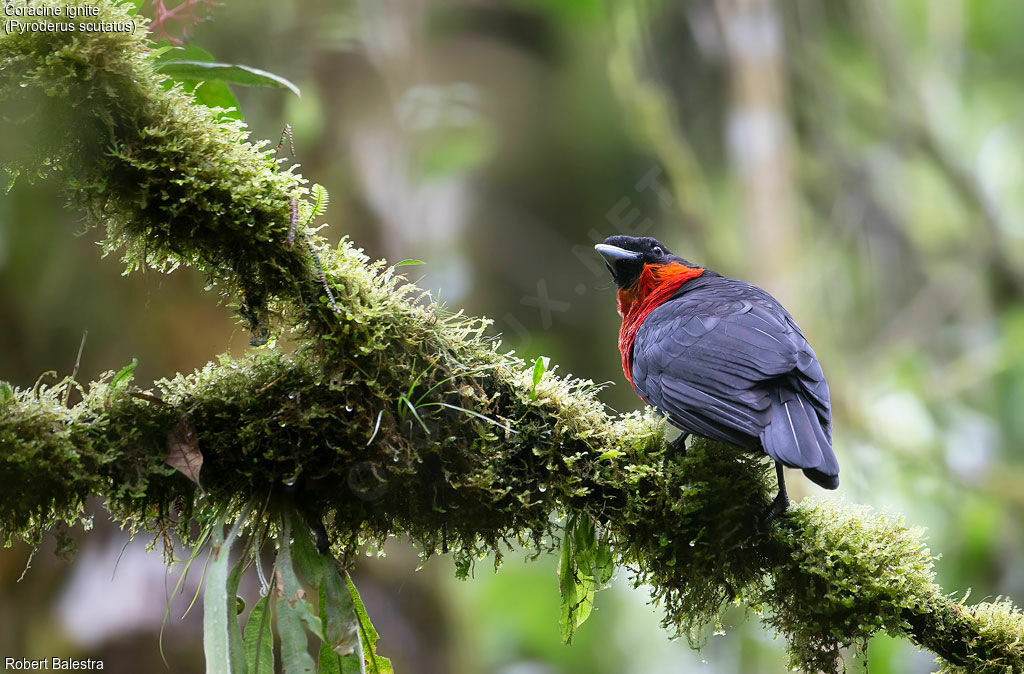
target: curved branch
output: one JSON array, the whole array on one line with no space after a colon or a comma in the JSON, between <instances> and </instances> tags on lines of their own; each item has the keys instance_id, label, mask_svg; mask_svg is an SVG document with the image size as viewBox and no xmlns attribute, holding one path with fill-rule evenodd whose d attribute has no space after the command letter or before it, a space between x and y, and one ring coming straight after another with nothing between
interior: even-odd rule
<instances>
[{"instance_id":1,"label":"curved branch","mask_svg":"<svg viewBox=\"0 0 1024 674\"><path fill-rule=\"evenodd\" d=\"M763 462L728 446L700 441L683 457L665 447L661 422L649 415L608 416L590 383L545 374L536 383L530 369L481 334L486 323L445 314L432 304L417 302L388 266L370 263L347 242L333 249L305 230L289 246L290 204L298 199L302 222L311 210L301 176L280 169L270 154L245 142L244 128L198 105L180 90L162 90L141 37L110 33L69 34L27 33L0 36L0 117L11 138L34 139L3 160L7 167L28 174L59 170L74 201L107 227L107 249L123 248L129 266L192 266L210 276L262 342L267 331L290 331L300 344L290 355L265 346L243 360L223 358L188 376L178 375L144 394L108 377L89 386L83 401L69 410L62 404L65 385L17 391L0 384L0 483L25 486L0 493L0 535L33 540L59 519L75 520L87 495L102 495L116 517L156 529L185 528L197 490L163 460L183 435L197 442L204 459L200 480L208 498L223 505L290 490L306 511L324 515L339 555L351 554L359 542L407 535L427 553L451 548L464 574L479 555L521 540L543 551L554 544L552 513L569 511L592 518L607 533L618 558L664 607L666 625L694 639L733 599L766 609L766 623L788 636L793 665L836 672L840 647L862 642L879 630L903 635L946 658L948 671L1018 671L1024 668L1024 616L1006 602L968 608L944 596L933 583L932 558L916 531L896 520L823 501L805 500L766 532L757 527L771 487ZM124 20L123 9L103 5L100 20Z\"/></svg>"}]
</instances>

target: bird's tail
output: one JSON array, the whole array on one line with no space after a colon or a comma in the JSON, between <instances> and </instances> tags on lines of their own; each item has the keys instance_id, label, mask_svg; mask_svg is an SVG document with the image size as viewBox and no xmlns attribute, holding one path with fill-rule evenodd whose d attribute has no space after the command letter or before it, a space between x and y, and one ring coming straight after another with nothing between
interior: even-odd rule
<instances>
[{"instance_id":1,"label":"bird's tail","mask_svg":"<svg viewBox=\"0 0 1024 674\"><path fill-rule=\"evenodd\" d=\"M802 469L806 476L817 484L827 489L836 489L839 483L839 467L833 451L830 435L811 403L796 391L784 388L778 391L772 403L770 421L760 436L763 447L768 455L789 467Z\"/></svg>"}]
</instances>

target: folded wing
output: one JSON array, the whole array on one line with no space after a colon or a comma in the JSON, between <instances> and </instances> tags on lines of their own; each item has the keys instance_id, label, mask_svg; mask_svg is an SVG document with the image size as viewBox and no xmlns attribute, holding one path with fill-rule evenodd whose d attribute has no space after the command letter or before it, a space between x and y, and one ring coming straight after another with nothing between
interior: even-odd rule
<instances>
[{"instance_id":1,"label":"folded wing","mask_svg":"<svg viewBox=\"0 0 1024 674\"><path fill-rule=\"evenodd\" d=\"M739 280L717 277L689 282L676 296L652 312L638 331L633 347L633 382L638 393L684 431L750 448L761 446L770 456L788 466L802 468L812 480L831 489L838 484L838 465L831 447L831 417L828 388L815 354L788 312L764 291Z\"/></svg>"}]
</instances>

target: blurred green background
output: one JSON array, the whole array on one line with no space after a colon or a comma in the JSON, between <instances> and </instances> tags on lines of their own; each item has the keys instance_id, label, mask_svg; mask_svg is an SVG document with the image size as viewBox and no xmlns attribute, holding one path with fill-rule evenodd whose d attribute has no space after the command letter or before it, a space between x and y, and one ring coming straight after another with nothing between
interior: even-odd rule
<instances>
[{"instance_id":1,"label":"blurred green background","mask_svg":"<svg viewBox=\"0 0 1024 674\"><path fill-rule=\"evenodd\" d=\"M197 4L165 29L225 61L267 69L299 84L302 98L274 89L235 89L255 138L276 141L290 123L302 173L330 191L327 237L350 236L377 258L424 260L408 274L450 306L491 317L505 344L525 357L551 356L563 371L611 384L602 395L618 411L640 406L619 372L613 288L591 245L614 233L654 235L690 261L763 285L789 307L814 345L831 384L843 483L837 497L895 512L926 528L944 590L1024 600L1024 92L1024 4L1014 0L305 0L233 0ZM357 580L397 672L476 674L785 672L782 644L738 609L700 653L667 638L643 588L632 590L626 570L597 600L597 611L568 648L559 642L555 559L511 552L497 575L485 559L470 582L457 582L448 559L432 559L419 570L415 551L395 541L385 557L364 560ZM84 215L63 209L59 184L20 182L0 199L0 378L28 387L47 369L69 374L87 329L79 376L84 382L137 358L139 383L200 366L219 352L244 353L249 336L190 271L122 277L117 259L100 260ZM108 672L163 671L156 637L175 579L141 538L129 545L100 511L73 562L58 561L48 540L21 581L29 549L0 549L0 655L103 657ZM193 588L173 603L163 644L172 672L202 671L199 615L184 618ZM850 662L875 674L930 672L933 658L902 642L878 637ZM796 497L821 490L794 478Z\"/></svg>"}]
</instances>

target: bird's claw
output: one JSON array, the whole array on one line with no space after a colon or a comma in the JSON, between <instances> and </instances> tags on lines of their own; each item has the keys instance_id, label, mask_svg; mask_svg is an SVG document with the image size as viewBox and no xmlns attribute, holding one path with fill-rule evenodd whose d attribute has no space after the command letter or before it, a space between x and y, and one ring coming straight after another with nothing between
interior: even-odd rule
<instances>
[{"instance_id":1,"label":"bird's claw","mask_svg":"<svg viewBox=\"0 0 1024 674\"><path fill-rule=\"evenodd\" d=\"M685 457L687 454L686 441L691 433L683 432L670 443L671 448L676 452Z\"/></svg>"},{"instance_id":2,"label":"bird's claw","mask_svg":"<svg viewBox=\"0 0 1024 674\"><path fill-rule=\"evenodd\" d=\"M759 525L759 529L766 532L771 523L778 517L785 513L789 505L789 500L786 492L780 492L776 496L767 510L761 518Z\"/></svg>"}]
</instances>

